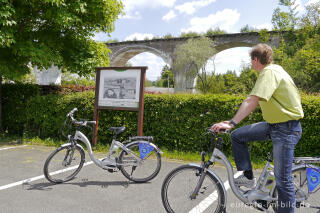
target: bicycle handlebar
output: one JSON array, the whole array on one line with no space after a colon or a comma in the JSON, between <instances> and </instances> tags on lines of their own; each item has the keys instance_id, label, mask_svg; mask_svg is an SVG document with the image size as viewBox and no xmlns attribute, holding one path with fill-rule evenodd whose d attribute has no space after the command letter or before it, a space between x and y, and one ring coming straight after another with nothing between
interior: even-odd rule
<instances>
[{"instance_id":1,"label":"bicycle handlebar","mask_svg":"<svg viewBox=\"0 0 320 213\"><path fill-rule=\"evenodd\" d=\"M230 134L230 131L226 129L222 129L218 132L216 131L212 131L211 128L212 127L208 128L208 132L214 135L215 136L218 134Z\"/></svg>"},{"instance_id":2,"label":"bicycle handlebar","mask_svg":"<svg viewBox=\"0 0 320 213\"><path fill-rule=\"evenodd\" d=\"M67 115L67 117L70 117L71 121L76 125L83 126L87 126L89 124L96 124L96 121L91 121L83 120L79 121L74 118L73 116L74 112L75 112L79 109L75 108L71 110Z\"/></svg>"}]
</instances>

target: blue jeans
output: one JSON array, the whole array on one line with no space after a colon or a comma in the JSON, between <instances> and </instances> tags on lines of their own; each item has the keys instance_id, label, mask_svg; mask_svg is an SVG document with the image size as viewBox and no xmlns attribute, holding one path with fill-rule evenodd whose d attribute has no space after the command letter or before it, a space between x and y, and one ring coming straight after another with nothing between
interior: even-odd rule
<instances>
[{"instance_id":1,"label":"blue jeans","mask_svg":"<svg viewBox=\"0 0 320 213\"><path fill-rule=\"evenodd\" d=\"M249 151L246 143L253 141L263 141L271 139L273 143L274 172L276 181L276 187L278 191L278 213L293 213L295 206L295 196L294 187L292 181L292 172L291 172L295 146L298 142L302 134L302 130L300 122L295 120L282 123L272 124L261 122L241 127L231 132L231 137L233 153L236 165L238 171L250 170L252 168Z\"/></svg>"}]
</instances>

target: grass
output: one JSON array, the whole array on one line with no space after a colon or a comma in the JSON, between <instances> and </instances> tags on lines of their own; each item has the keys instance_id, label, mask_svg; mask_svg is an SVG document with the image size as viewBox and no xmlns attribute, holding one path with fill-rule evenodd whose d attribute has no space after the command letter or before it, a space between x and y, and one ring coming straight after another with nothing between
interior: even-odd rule
<instances>
[{"instance_id":1,"label":"grass","mask_svg":"<svg viewBox=\"0 0 320 213\"><path fill-rule=\"evenodd\" d=\"M23 138L15 136L8 137L6 136L0 136L0 146L17 145L23 144L30 145L39 145L52 146L57 147L67 142L66 141L58 140L50 138L45 139L41 139L37 137L31 138ZM163 153L161 156L164 160L185 163L191 163L189 162L200 163L201 161L201 157L200 152L194 153L196 152L185 152L173 151L165 149L160 148ZM254 169L262 169L266 163L266 159L256 158L252 158L252 165ZM100 143L93 147L92 148L94 152L108 153L109 145L104 145ZM235 163L232 156L228 156L231 163L235 169ZM209 157L207 154L206 161ZM85 145L82 146L86 149Z\"/></svg>"}]
</instances>

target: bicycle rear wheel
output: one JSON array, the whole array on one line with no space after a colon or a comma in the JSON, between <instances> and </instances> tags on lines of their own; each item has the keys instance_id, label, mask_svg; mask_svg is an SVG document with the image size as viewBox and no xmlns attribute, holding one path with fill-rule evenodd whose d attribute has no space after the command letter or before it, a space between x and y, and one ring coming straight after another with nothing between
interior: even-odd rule
<instances>
[{"instance_id":1,"label":"bicycle rear wheel","mask_svg":"<svg viewBox=\"0 0 320 213\"><path fill-rule=\"evenodd\" d=\"M297 207L294 212L309 212L307 213L316 212L320 212L320 190L318 186L312 193L308 187L307 174L307 170L309 170L313 171L317 174L316 170L311 169L313 168L308 168L308 166L304 167L293 170L293 180L296 190L296 201ZM318 178L320 177L316 177L314 178Z\"/></svg>"},{"instance_id":2,"label":"bicycle rear wheel","mask_svg":"<svg viewBox=\"0 0 320 213\"><path fill-rule=\"evenodd\" d=\"M294 182L295 191L295 195L296 205L295 212L298 213L316 213L320 212L320 188L316 189L311 193L309 193L307 175L307 170L308 166L303 166L305 167L300 167L292 170L293 184ZM274 197L277 197L277 192L275 189ZM274 206L274 211L277 212L277 206Z\"/></svg>"},{"instance_id":3,"label":"bicycle rear wheel","mask_svg":"<svg viewBox=\"0 0 320 213\"><path fill-rule=\"evenodd\" d=\"M175 169L168 174L163 183L161 191L162 202L167 212L171 213L202 212L223 212L225 205L225 194L222 186L220 182L211 173L207 172L204 180L201 186L198 194L194 200L190 198L191 194L193 193L198 182L200 177L201 168L191 165L184 165Z\"/></svg>"},{"instance_id":4,"label":"bicycle rear wheel","mask_svg":"<svg viewBox=\"0 0 320 213\"><path fill-rule=\"evenodd\" d=\"M119 156L118 162L120 165L119 167L123 175L130 180L136 182L141 183L149 181L155 177L156 177L160 170L161 166L161 157L159 152L155 149L147 142L140 141L138 142L134 142L127 145L127 148L131 150L135 155L141 159L142 159L139 164L138 160L131 154L123 150ZM148 151L144 152L146 148Z\"/></svg>"},{"instance_id":5,"label":"bicycle rear wheel","mask_svg":"<svg viewBox=\"0 0 320 213\"><path fill-rule=\"evenodd\" d=\"M68 146L62 146L58 148L53 152L49 156L46 161L44 165L44 174L47 180L53 183L62 183L70 180L76 176L79 172L84 164L85 158L85 154L83 149L76 145L77 146L66 145Z\"/></svg>"}]
</instances>

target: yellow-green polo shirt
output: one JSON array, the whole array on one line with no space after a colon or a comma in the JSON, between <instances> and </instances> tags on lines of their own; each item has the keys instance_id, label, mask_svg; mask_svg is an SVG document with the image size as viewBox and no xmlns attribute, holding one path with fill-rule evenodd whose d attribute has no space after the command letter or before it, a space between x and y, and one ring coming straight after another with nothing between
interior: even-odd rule
<instances>
[{"instance_id":1,"label":"yellow-green polo shirt","mask_svg":"<svg viewBox=\"0 0 320 213\"><path fill-rule=\"evenodd\" d=\"M261 108L263 117L266 122L271 123L276 123L285 122L291 120L298 120L303 118L304 114L302 108L300 95L298 90L292 79L288 74L281 66L273 64L269 64L259 74L258 78L253 89L249 95L254 95L259 97L259 104Z\"/></svg>"}]
</instances>

